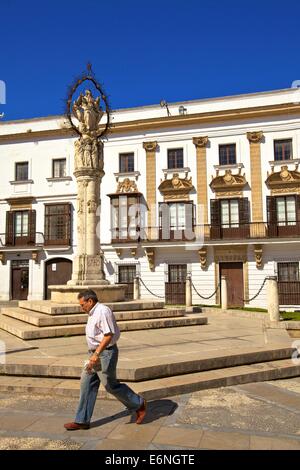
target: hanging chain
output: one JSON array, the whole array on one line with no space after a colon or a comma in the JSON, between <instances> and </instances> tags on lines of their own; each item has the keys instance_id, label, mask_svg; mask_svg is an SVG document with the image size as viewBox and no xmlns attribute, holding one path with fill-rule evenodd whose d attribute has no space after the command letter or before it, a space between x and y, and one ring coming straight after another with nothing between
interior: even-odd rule
<instances>
[{"instance_id":1,"label":"hanging chain","mask_svg":"<svg viewBox=\"0 0 300 470\"><path fill-rule=\"evenodd\" d=\"M220 282L218 285L216 289L211 295L207 297L203 296L198 292L193 283L191 279L191 283L193 288L198 296L203 299L207 300L213 297L217 292L220 286Z\"/></svg>"},{"instance_id":2,"label":"hanging chain","mask_svg":"<svg viewBox=\"0 0 300 470\"><path fill-rule=\"evenodd\" d=\"M238 296L239 299L246 303L248 303L252 301L257 297L258 297L262 290L265 284L268 279L268 277L265 277L265 278L261 286L256 294L250 299L245 299Z\"/></svg>"},{"instance_id":3,"label":"hanging chain","mask_svg":"<svg viewBox=\"0 0 300 470\"><path fill-rule=\"evenodd\" d=\"M143 281L141 277L139 277L139 279L148 292L152 295L159 298L165 299L165 296L160 296L154 293L149 289L148 288Z\"/></svg>"}]
</instances>

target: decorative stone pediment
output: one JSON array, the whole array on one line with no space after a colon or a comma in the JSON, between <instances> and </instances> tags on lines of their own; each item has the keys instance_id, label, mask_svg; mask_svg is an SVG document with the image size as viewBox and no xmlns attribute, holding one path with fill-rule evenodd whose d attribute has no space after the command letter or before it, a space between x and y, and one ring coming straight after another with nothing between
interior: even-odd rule
<instances>
[{"instance_id":1,"label":"decorative stone pediment","mask_svg":"<svg viewBox=\"0 0 300 470\"><path fill-rule=\"evenodd\" d=\"M164 200L183 199L188 200L190 192L195 189L192 183L192 178L180 178L178 173L174 173L172 178L163 180L158 187L159 191L163 194Z\"/></svg>"},{"instance_id":2,"label":"decorative stone pediment","mask_svg":"<svg viewBox=\"0 0 300 470\"><path fill-rule=\"evenodd\" d=\"M300 173L298 170L298 163L293 170L289 170L287 165L281 166L281 171L274 172L273 170L270 175L268 171L268 176L265 183L269 189L285 188L288 189L292 187L300 187Z\"/></svg>"},{"instance_id":3,"label":"decorative stone pediment","mask_svg":"<svg viewBox=\"0 0 300 470\"><path fill-rule=\"evenodd\" d=\"M135 181L128 179L130 178L125 178L123 181L119 182L116 191L116 193L134 193L138 192L138 189Z\"/></svg>"},{"instance_id":4,"label":"decorative stone pediment","mask_svg":"<svg viewBox=\"0 0 300 470\"><path fill-rule=\"evenodd\" d=\"M247 185L247 181L245 177L245 174L241 175L241 168L237 174L232 174L232 170L226 169L224 175L220 176L218 169L216 177L212 176L212 180L210 184L211 189L216 192L234 190L234 191L241 190Z\"/></svg>"}]
</instances>

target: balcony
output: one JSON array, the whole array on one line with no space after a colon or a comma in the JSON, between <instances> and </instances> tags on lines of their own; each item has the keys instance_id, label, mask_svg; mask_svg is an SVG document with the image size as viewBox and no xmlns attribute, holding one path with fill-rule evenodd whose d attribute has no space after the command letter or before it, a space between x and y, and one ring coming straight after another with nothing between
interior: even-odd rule
<instances>
[{"instance_id":1,"label":"balcony","mask_svg":"<svg viewBox=\"0 0 300 470\"><path fill-rule=\"evenodd\" d=\"M0 246L1 250L6 249L10 249L14 248L19 250L20 249L29 249L34 247L38 247L63 246L70 246L70 239L49 239L45 237L44 233L40 232L35 232L34 236L9 236L5 233L0 234Z\"/></svg>"},{"instance_id":2,"label":"balcony","mask_svg":"<svg viewBox=\"0 0 300 470\"><path fill-rule=\"evenodd\" d=\"M276 224L269 224L266 222L254 222L243 224L237 224L217 226L207 224L205 225L198 225L189 228L159 227L147 227L127 230L126 228L122 229L113 229L112 234L112 244L128 243L159 242L200 242L212 242L220 240L236 241L281 238L298 238L300 235L300 220L286 225Z\"/></svg>"}]
</instances>

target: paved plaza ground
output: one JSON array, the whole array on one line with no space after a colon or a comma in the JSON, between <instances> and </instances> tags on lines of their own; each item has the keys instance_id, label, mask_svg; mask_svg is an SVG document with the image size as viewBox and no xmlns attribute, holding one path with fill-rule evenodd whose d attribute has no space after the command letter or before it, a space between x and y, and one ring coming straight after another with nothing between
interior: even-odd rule
<instances>
[{"instance_id":1,"label":"paved plaza ground","mask_svg":"<svg viewBox=\"0 0 300 470\"><path fill-rule=\"evenodd\" d=\"M147 415L144 424L138 426L133 421L134 417L125 410L122 404L114 400L97 400L91 429L69 432L63 428L63 424L73 419L77 403L75 398L27 395L7 392L0 394L0 449L88 450L92 449L113 450L171 450L221 449L240 450L300 450L300 378L256 383L206 390L149 402Z\"/></svg>"},{"instance_id":2,"label":"paved plaza ground","mask_svg":"<svg viewBox=\"0 0 300 470\"><path fill-rule=\"evenodd\" d=\"M48 394L41 395L31 393L27 390L16 392L9 385L10 375L2 377L7 381L7 388L0 391L0 450L24 449L73 450L173 450L226 449L235 450L300 450L300 377L230 386L221 388L213 388L149 401L147 417L142 425L135 425L133 416L116 400L98 399L91 429L67 432L62 425L74 419L78 400L75 396ZM266 327L260 318L246 318L219 312L208 313L208 324L195 326L126 332L122 333L119 343L120 351L119 371L124 373L132 367L152 365L156 367L176 361L198 359L212 359L219 355L241 354L254 349L260 351L276 347L290 347L293 341L284 330ZM86 345L84 336L25 341L1 330L0 339L5 347L7 363L42 364L41 367L60 366L81 367L86 355Z\"/></svg>"}]
</instances>

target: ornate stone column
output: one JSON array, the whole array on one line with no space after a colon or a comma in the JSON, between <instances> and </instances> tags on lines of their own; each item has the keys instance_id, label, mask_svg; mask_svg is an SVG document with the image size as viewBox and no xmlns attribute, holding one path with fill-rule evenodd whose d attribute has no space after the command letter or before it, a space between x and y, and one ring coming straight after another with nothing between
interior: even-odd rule
<instances>
[{"instance_id":1,"label":"ornate stone column","mask_svg":"<svg viewBox=\"0 0 300 470\"><path fill-rule=\"evenodd\" d=\"M67 102L67 116L72 128L80 137L74 142L75 152L75 167L74 174L76 178L78 190L77 205L77 250L73 265L72 278L65 286L48 286L51 290L51 300L58 302L77 302L77 296L84 286L94 290L102 302L111 302L124 300L126 285L110 285L105 278L103 267L103 259L100 246L100 196L101 180L104 175L103 166L103 144L101 137L108 131L110 118L107 100L99 84L90 73L78 79L76 83L71 87ZM90 89L85 90L85 94L81 93L73 103L71 116L71 108L72 98L77 89L85 80L91 81L101 96L94 98ZM105 125L100 126L100 121L104 113L100 103L104 103L107 120ZM73 124L72 116L77 120Z\"/></svg>"},{"instance_id":2,"label":"ornate stone column","mask_svg":"<svg viewBox=\"0 0 300 470\"><path fill-rule=\"evenodd\" d=\"M194 137L193 142L196 148L197 164L197 202L198 206L201 205L203 213L203 223L208 225L208 205L207 182L207 170L206 153L206 149L208 142L208 136L202 137Z\"/></svg>"},{"instance_id":3,"label":"ornate stone column","mask_svg":"<svg viewBox=\"0 0 300 470\"><path fill-rule=\"evenodd\" d=\"M148 214L148 227L151 227L151 232L148 228L148 234L151 239L151 233L155 234L156 233L154 228L156 224L156 151L158 146L156 141L151 142L144 142L143 147L146 152L146 190L147 204L149 209Z\"/></svg>"},{"instance_id":4,"label":"ornate stone column","mask_svg":"<svg viewBox=\"0 0 300 470\"><path fill-rule=\"evenodd\" d=\"M252 210L252 222L263 222L263 211L262 188L261 163L261 142L263 138L263 132L259 131L260 132L247 132L247 137L249 141L250 145L250 151L251 173L251 188Z\"/></svg>"},{"instance_id":5,"label":"ornate stone column","mask_svg":"<svg viewBox=\"0 0 300 470\"><path fill-rule=\"evenodd\" d=\"M100 216L100 190L102 177L104 176L103 165L103 146L102 142L95 142L89 139L82 142L80 138L75 145L75 167L74 176L76 177L78 189L77 206L77 253L74 261L72 278L68 285L77 285L107 284L103 270L103 261L100 249L100 233L97 233L100 225L99 214ZM81 154L85 155L83 159L79 158ZM90 154L93 148L94 155Z\"/></svg>"}]
</instances>

